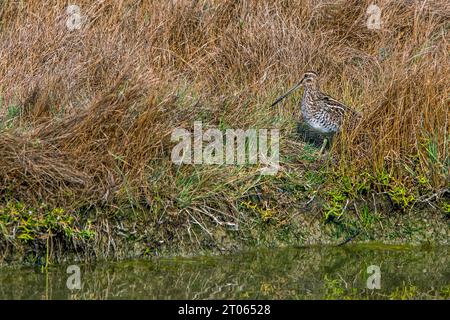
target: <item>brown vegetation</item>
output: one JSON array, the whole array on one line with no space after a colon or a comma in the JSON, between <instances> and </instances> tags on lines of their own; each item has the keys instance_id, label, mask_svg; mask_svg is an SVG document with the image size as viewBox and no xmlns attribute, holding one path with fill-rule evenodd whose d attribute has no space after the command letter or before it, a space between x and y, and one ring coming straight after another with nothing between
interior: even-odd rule
<instances>
[{"instance_id":1,"label":"brown vegetation","mask_svg":"<svg viewBox=\"0 0 450 320\"><path fill-rule=\"evenodd\" d=\"M394 183L410 188L420 180L430 193L445 188L448 181L449 117L448 94L449 82L448 41L450 5L446 0L424 1L377 1L382 11L382 30L369 30L366 26L366 8L373 1L233 1L92 1L77 0L84 18L82 29L69 31L66 26L66 1L3 1L0 5L0 115L6 124L0 132L0 195L27 202L44 201L72 207L129 201L147 205L153 209L176 214L187 208L189 212L237 211L236 201L258 186L262 193L267 187L258 177L257 168L248 168L174 166L170 161L170 133L177 127L191 128L194 120L202 120L213 126L223 125L230 128L285 127L284 137L288 139L292 120L299 114L297 105L271 110L267 106L309 68L320 73L324 90L363 113L364 119L357 129L337 140L333 153L338 160L335 170L357 181L365 173L377 181L384 171ZM294 141L284 140L281 155L297 155L300 151ZM8 110L14 106L19 109L20 116L8 120ZM283 194L279 196L278 210L290 204ZM293 166L299 170L299 163L285 163L281 175Z\"/></svg>"}]
</instances>

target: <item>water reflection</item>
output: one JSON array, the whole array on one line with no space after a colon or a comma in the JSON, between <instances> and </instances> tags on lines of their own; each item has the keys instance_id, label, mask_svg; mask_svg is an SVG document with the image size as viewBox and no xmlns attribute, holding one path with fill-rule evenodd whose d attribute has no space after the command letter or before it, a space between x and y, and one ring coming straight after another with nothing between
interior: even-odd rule
<instances>
[{"instance_id":1,"label":"water reflection","mask_svg":"<svg viewBox=\"0 0 450 320\"><path fill-rule=\"evenodd\" d=\"M125 261L80 265L82 290L69 290L65 284L70 274L65 273L68 265L52 266L46 274L34 268L20 267L0 267L0 299L7 299L390 299L450 299L450 279L448 247L442 247L430 249L418 248L397 248L357 246L347 247L328 247L268 249L223 256ZM367 268L372 265L379 266L381 273L380 290L371 290L367 288L367 279L371 274L367 273Z\"/></svg>"}]
</instances>

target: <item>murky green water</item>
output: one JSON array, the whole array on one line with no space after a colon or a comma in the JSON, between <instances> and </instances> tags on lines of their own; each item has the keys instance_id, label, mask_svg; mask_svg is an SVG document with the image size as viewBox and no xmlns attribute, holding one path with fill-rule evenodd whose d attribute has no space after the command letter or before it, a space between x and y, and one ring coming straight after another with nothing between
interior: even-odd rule
<instances>
[{"instance_id":1,"label":"murky green water","mask_svg":"<svg viewBox=\"0 0 450 320\"><path fill-rule=\"evenodd\" d=\"M0 267L0 299L390 299L450 299L450 259L448 246L430 249L398 247L379 247L371 246L292 248L255 251L223 256L167 259L141 260L80 265L81 290L68 290L67 279L77 273L67 273L68 265L52 266L47 273L31 267ZM369 279L369 287L377 286L377 267L380 271L380 289L368 289L367 284ZM68 284L76 284L76 278L71 277ZM370 271L369 265L376 272Z\"/></svg>"}]
</instances>

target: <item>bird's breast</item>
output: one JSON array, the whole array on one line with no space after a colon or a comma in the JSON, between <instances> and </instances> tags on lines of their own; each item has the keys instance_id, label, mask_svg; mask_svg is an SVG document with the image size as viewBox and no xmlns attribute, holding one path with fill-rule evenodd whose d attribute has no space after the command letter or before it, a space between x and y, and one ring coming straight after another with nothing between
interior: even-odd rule
<instances>
[{"instance_id":1,"label":"bird's breast","mask_svg":"<svg viewBox=\"0 0 450 320\"><path fill-rule=\"evenodd\" d=\"M327 121L322 120L318 118L311 118L309 119L305 119L309 126L313 128L315 130L321 133L327 134L332 133L334 133L338 131L338 127L334 124Z\"/></svg>"}]
</instances>

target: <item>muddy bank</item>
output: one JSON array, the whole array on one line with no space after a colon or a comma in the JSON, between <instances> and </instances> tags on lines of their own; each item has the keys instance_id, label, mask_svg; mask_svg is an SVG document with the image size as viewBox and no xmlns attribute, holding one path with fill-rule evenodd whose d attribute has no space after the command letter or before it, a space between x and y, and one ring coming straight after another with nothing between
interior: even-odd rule
<instances>
[{"instance_id":1,"label":"muddy bank","mask_svg":"<svg viewBox=\"0 0 450 320\"><path fill-rule=\"evenodd\" d=\"M318 196L311 200L296 205L278 216L257 214L256 208L249 204L244 206L239 220L229 221L222 221L211 215L203 215L203 220L187 211L182 211L178 215L164 217L156 216L146 208L129 207L114 210L110 208L92 208L71 212L67 212L62 209L38 208L29 208L19 203L9 202L0 209L2 231L0 241L1 262L5 264L18 263L45 266L43 265L71 260L86 261L152 257L157 256L192 256L204 254L217 254L230 253L253 248L266 248L319 245L345 246L349 244L375 242L387 244L430 245L448 245L450 233L449 216L440 207L443 202L419 203L407 210L398 208L386 195L380 194L369 200L360 199L348 202L342 216L325 217L324 210L329 204L322 198Z\"/></svg>"}]
</instances>

